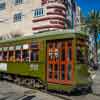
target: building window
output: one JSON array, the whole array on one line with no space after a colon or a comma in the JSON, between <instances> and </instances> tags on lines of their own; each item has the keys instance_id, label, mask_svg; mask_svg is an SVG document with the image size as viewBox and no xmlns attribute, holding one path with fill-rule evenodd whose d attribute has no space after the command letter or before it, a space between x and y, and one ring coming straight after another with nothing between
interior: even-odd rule
<instances>
[{"instance_id":1,"label":"building window","mask_svg":"<svg viewBox=\"0 0 100 100\"><path fill-rule=\"evenodd\" d=\"M0 10L4 10L6 5L5 3L0 3Z\"/></svg>"},{"instance_id":2,"label":"building window","mask_svg":"<svg viewBox=\"0 0 100 100\"><path fill-rule=\"evenodd\" d=\"M15 5L18 5L23 3L23 0L15 0Z\"/></svg>"},{"instance_id":3,"label":"building window","mask_svg":"<svg viewBox=\"0 0 100 100\"><path fill-rule=\"evenodd\" d=\"M39 8L39 9L34 10L33 16L36 17L40 17L44 15L44 12L43 8Z\"/></svg>"},{"instance_id":4,"label":"building window","mask_svg":"<svg viewBox=\"0 0 100 100\"><path fill-rule=\"evenodd\" d=\"M22 20L22 13L18 13L14 15L14 22L17 22Z\"/></svg>"}]
</instances>

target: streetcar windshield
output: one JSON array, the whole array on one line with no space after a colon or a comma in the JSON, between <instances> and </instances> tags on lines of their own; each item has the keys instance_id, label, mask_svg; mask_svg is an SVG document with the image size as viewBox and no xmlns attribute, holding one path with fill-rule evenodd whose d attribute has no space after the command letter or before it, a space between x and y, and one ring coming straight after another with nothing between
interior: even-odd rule
<instances>
[{"instance_id":1,"label":"streetcar windshield","mask_svg":"<svg viewBox=\"0 0 100 100\"><path fill-rule=\"evenodd\" d=\"M88 53L85 47L83 46L77 46L76 51L76 55L77 63L84 64L82 63L87 63L88 59L88 54L86 53Z\"/></svg>"}]
</instances>

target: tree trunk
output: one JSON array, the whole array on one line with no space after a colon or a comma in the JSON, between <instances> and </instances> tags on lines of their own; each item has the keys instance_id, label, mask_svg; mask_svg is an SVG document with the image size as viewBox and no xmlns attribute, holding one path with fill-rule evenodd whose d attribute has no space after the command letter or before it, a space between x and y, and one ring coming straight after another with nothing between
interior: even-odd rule
<instances>
[{"instance_id":1,"label":"tree trunk","mask_svg":"<svg viewBox=\"0 0 100 100\"><path fill-rule=\"evenodd\" d=\"M97 48L98 50L97 43L97 33L95 31L94 36L94 41L95 39L94 43L95 41L94 46L94 63L97 64L98 63L98 59Z\"/></svg>"}]
</instances>

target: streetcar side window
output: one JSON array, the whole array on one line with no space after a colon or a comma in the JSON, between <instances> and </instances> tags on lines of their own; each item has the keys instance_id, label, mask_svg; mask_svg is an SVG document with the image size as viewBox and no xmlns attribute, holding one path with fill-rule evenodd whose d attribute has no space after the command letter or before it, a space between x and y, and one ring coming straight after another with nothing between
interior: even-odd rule
<instances>
[{"instance_id":1,"label":"streetcar side window","mask_svg":"<svg viewBox=\"0 0 100 100\"><path fill-rule=\"evenodd\" d=\"M39 51L37 50L32 50L31 55L31 61L38 61L39 59Z\"/></svg>"},{"instance_id":2,"label":"streetcar side window","mask_svg":"<svg viewBox=\"0 0 100 100\"><path fill-rule=\"evenodd\" d=\"M21 61L21 50L16 50L15 55L16 62L17 61Z\"/></svg>"},{"instance_id":3,"label":"streetcar side window","mask_svg":"<svg viewBox=\"0 0 100 100\"><path fill-rule=\"evenodd\" d=\"M8 61L12 62L13 61L19 62L23 62L38 61L39 59L39 44L37 43L32 43L31 45L29 44L21 44L9 47L8 49L8 47L4 47L2 51L0 48L0 61Z\"/></svg>"},{"instance_id":4,"label":"streetcar side window","mask_svg":"<svg viewBox=\"0 0 100 100\"><path fill-rule=\"evenodd\" d=\"M7 51L4 51L3 54L3 60L6 61L7 61Z\"/></svg>"},{"instance_id":5,"label":"streetcar side window","mask_svg":"<svg viewBox=\"0 0 100 100\"><path fill-rule=\"evenodd\" d=\"M30 57L31 61L38 61L39 59L39 43L35 42L34 41L31 45L31 50Z\"/></svg>"},{"instance_id":6,"label":"streetcar side window","mask_svg":"<svg viewBox=\"0 0 100 100\"><path fill-rule=\"evenodd\" d=\"M23 46L22 55L22 61L29 61L29 44L23 44L22 48Z\"/></svg>"},{"instance_id":7,"label":"streetcar side window","mask_svg":"<svg viewBox=\"0 0 100 100\"><path fill-rule=\"evenodd\" d=\"M13 51L9 51L9 55L8 59L9 61L13 61L14 59L14 52Z\"/></svg>"},{"instance_id":8,"label":"streetcar side window","mask_svg":"<svg viewBox=\"0 0 100 100\"><path fill-rule=\"evenodd\" d=\"M82 47L78 46L76 50L77 63L85 63L85 52L84 47L80 46Z\"/></svg>"},{"instance_id":9,"label":"streetcar side window","mask_svg":"<svg viewBox=\"0 0 100 100\"><path fill-rule=\"evenodd\" d=\"M15 61L20 62L21 60L21 53L22 45L16 45L15 50Z\"/></svg>"},{"instance_id":10,"label":"streetcar side window","mask_svg":"<svg viewBox=\"0 0 100 100\"><path fill-rule=\"evenodd\" d=\"M4 60L3 59L3 56L1 51L0 53L0 61Z\"/></svg>"},{"instance_id":11,"label":"streetcar side window","mask_svg":"<svg viewBox=\"0 0 100 100\"><path fill-rule=\"evenodd\" d=\"M23 53L22 59L23 57L23 61L29 61L29 50L23 50L23 51L22 55Z\"/></svg>"}]
</instances>

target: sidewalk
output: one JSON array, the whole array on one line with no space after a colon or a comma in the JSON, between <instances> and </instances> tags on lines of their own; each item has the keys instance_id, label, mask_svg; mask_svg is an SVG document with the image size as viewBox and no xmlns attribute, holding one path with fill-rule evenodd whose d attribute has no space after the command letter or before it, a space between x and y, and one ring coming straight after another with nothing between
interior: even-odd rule
<instances>
[{"instance_id":1,"label":"sidewalk","mask_svg":"<svg viewBox=\"0 0 100 100\"><path fill-rule=\"evenodd\" d=\"M93 80L92 91L93 89L93 94L98 95L100 95L100 66L99 69L96 71L92 71L91 76L91 77Z\"/></svg>"}]
</instances>

